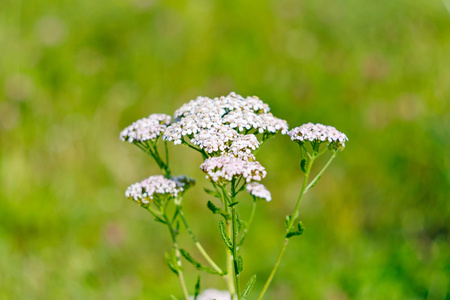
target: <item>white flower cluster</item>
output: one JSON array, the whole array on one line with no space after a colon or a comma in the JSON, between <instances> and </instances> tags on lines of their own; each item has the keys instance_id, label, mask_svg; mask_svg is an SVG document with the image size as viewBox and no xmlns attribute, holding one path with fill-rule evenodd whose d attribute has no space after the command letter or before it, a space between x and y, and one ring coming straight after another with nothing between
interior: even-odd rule
<instances>
[{"instance_id":1,"label":"white flower cluster","mask_svg":"<svg viewBox=\"0 0 450 300\"><path fill-rule=\"evenodd\" d=\"M213 127L206 129L201 129L191 140L192 144L199 146L200 149L204 149L208 153L219 152L217 151L224 152L228 147L229 143L238 137L238 133L234 130L227 126L223 125Z\"/></svg>"},{"instance_id":2,"label":"white flower cluster","mask_svg":"<svg viewBox=\"0 0 450 300\"><path fill-rule=\"evenodd\" d=\"M126 189L125 196L128 198L137 202L143 206L148 206L152 200L161 195L170 195L173 197L177 197L183 190L184 183L178 178L172 179L168 179L161 175L154 176L147 178L140 182L133 184Z\"/></svg>"},{"instance_id":3,"label":"white flower cluster","mask_svg":"<svg viewBox=\"0 0 450 300\"><path fill-rule=\"evenodd\" d=\"M251 134L243 135L240 134L234 139L229 147L226 152L233 156L245 160L254 160L255 158L252 152L258 148L260 144L258 140L255 135Z\"/></svg>"},{"instance_id":4,"label":"white flower cluster","mask_svg":"<svg viewBox=\"0 0 450 300\"><path fill-rule=\"evenodd\" d=\"M271 201L271 194L269 190L262 184L256 182L252 182L252 183L247 184L246 188L248 193L255 197L264 199L267 201Z\"/></svg>"},{"instance_id":5,"label":"white flower cluster","mask_svg":"<svg viewBox=\"0 0 450 300\"><path fill-rule=\"evenodd\" d=\"M242 159L227 155L216 157L212 157L207 159L200 165L200 169L207 174L207 178L217 183L227 182L231 181L235 177L241 176L248 182L255 181L259 181L266 176L267 173L265 169L259 162L255 161L247 161Z\"/></svg>"},{"instance_id":6,"label":"white flower cluster","mask_svg":"<svg viewBox=\"0 0 450 300\"><path fill-rule=\"evenodd\" d=\"M136 142L143 142L149 140L154 140L163 134L167 127L171 122L171 116L164 114L152 114L147 118L140 119L124 129L120 134L121 141L127 141L131 143Z\"/></svg>"},{"instance_id":7,"label":"white flower cluster","mask_svg":"<svg viewBox=\"0 0 450 300\"><path fill-rule=\"evenodd\" d=\"M198 294L197 300L231 300L231 297L229 292L227 291L222 291L214 289L205 289L199 296ZM194 298L195 297L191 296L190 295L189 300L193 300Z\"/></svg>"},{"instance_id":8,"label":"white flower cluster","mask_svg":"<svg viewBox=\"0 0 450 300\"><path fill-rule=\"evenodd\" d=\"M215 149L220 149L223 145L222 141L218 142L219 138L211 140L211 135L220 132L224 132L223 126L226 125L229 129L226 134L236 136L238 132L248 131L253 129L257 132L262 133L266 132L271 133L275 133L279 131L285 135L289 129L286 121L276 118L270 112L270 107L256 96L246 98L231 92L228 96L223 96L212 99L207 97L200 97L185 104L178 109L175 113L176 122L172 123L163 134L163 138L167 140L172 141L176 144L181 144L184 136L186 136L198 145L208 149L207 151ZM235 130L235 135L229 132L230 129ZM208 144L207 148L204 144Z\"/></svg>"},{"instance_id":9,"label":"white flower cluster","mask_svg":"<svg viewBox=\"0 0 450 300\"><path fill-rule=\"evenodd\" d=\"M345 142L349 140L346 135L340 132L333 127L320 124L307 123L293 129L288 132L288 136L289 135L293 141L298 141L302 143L307 141L312 142L317 142L321 143L324 142L328 142L337 148L345 148Z\"/></svg>"}]
</instances>

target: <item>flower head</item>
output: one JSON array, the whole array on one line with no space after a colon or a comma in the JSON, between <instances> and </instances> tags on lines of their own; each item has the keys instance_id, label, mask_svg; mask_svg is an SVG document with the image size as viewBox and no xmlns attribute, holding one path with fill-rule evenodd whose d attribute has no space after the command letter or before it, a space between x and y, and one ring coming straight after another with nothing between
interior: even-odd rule
<instances>
[{"instance_id":1,"label":"flower head","mask_svg":"<svg viewBox=\"0 0 450 300\"><path fill-rule=\"evenodd\" d=\"M202 171L206 173L208 178L214 182L221 184L230 181L234 178L241 176L248 182L255 181L259 181L266 176L266 170L259 162L255 161L248 161L232 156L226 155L216 157L212 157L207 159L202 163L200 167Z\"/></svg>"},{"instance_id":2,"label":"flower head","mask_svg":"<svg viewBox=\"0 0 450 300\"><path fill-rule=\"evenodd\" d=\"M222 125L218 126L214 126L207 129L200 129L198 133L194 134L194 136L191 140L192 143L202 149L208 153L219 152L224 152L228 147L229 143L233 141L239 134L234 130L229 127Z\"/></svg>"},{"instance_id":3,"label":"flower head","mask_svg":"<svg viewBox=\"0 0 450 300\"><path fill-rule=\"evenodd\" d=\"M163 134L167 127L171 122L171 116L164 114L152 114L147 118L140 119L133 123L127 127L120 133L120 137L122 141L135 142L143 142L149 140L154 140Z\"/></svg>"},{"instance_id":4,"label":"flower head","mask_svg":"<svg viewBox=\"0 0 450 300\"><path fill-rule=\"evenodd\" d=\"M145 207L149 205L153 200L157 200L159 196L166 195L173 197L177 197L179 193L183 192L183 188L186 183L182 181L182 179L177 177L174 179L168 179L161 175L157 175L155 176L151 176L147 178L140 182L133 184L126 189L125 196L128 198L135 201L141 205Z\"/></svg>"},{"instance_id":5,"label":"flower head","mask_svg":"<svg viewBox=\"0 0 450 300\"><path fill-rule=\"evenodd\" d=\"M293 141L296 141L302 144L307 141L317 143L328 143L333 148L337 150L342 150L345 146L345 142L349 140L346 135L340 132L333 127L320 124L307 123L293 129L288 132L288 136L289 135Z\"/></svg>"},{"instance_id":6,"label":"flower head","mask_svg":"<svg viewBox=\"0 0 450 300\"><path fill-rule=\"evenodd\" d=\"M175 122L170 125L163 134L163 138L167 140L172 141L176 144L181 144L184 136L194 140L198 145L202 145L204 140L212 134L217 133L225 126L237 133L242 131L246 134L252 130L256 133L269 133L273 134L280 131L282 134L286 134L288 129L287 122L273 116L270 112L270 107L256 96L245 98L234 93L225 96L217 97L213 99L206 97L199 97L181 106L175 113ZM205 135L205 129L208 134Z\"/></svg>"},{"instance_id":7,"label":"flower head","mask_svg":"<svg viewBox=\"0 0 450 300\"><path fill-rule=\"evenodd\" d=\"M258 148L260 144L258 140L255 135L251 134L243 135L239 134L231 143L227 148L227 153L235 157L240 158L244 160L254 160L255 158L252 152Z\"/></svg>"},{"instance_id":8,"label":"flower head","mask_svg":"<svg viewBox=\"0 0 450 300\"><path fill-rule=\"evenodd\" d=\"M262 184L254 182L247 184L246 188L248 193L255 197L264 199L269 202L272 198L271 199L271 194L269 190Z\"/></svg>"}]
</instances>

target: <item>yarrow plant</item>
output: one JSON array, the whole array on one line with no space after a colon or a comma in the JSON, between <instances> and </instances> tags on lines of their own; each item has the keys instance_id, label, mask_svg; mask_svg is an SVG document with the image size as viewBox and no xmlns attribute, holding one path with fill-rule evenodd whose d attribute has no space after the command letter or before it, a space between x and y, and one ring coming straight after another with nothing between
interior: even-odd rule
<instances>
[{"instance_id":1,"label":"yarrow plant","mask_svg":"<svg viewBox=\"0 0 450 300\"><path fill-rule=\"evenodd\" d=\"M199 97L183 105L175 112L173 117L163 114L154 114L135 122L119 133L122 141L134 144L151 156L162 171L162 175L154 175L129 186L125 193L126 197L136 202L142 207L150 212L157 221L168 227L172 243L172 250L166 257L169 268L177 275L184 300L198 300L223 299L240 300L247 299L257 277L253 275L245 286L241 285L241 274L243 270L243 259L240 252L255 214L255 209L260 200L272 201L272 194L261 182L268 172L256 159L255 153L263 143L277 134L287 135L300 146L300 168L304 174L303 182L292 213L286 216L286 226L280 252L272 270L259 294L258 299L263 298L275 274L291 237L302 235L304 229L302 223L298 221L300 202L304 195L316 184L338 152L343 150L348 137L331 126L309 123L294 128L290 130L286 121L273 116L268 105L255 96L245 98L234 93L228 95L215 98ZM169 164L168 142L188 147L200 154L205 161L199 166L212 186L204 190L218 200L206 202L207 209L221 218L218 223L218 234L222 239L227 258L222 267L214 261L197 239L188 222L183 210L183 196L190 187L195 184L195 180L184 176L173 176ZM183 263L193 264L197 269L224 278L228 291L206 289L201 293L199 276L191 297L186 285ZM178 237L181 233L180 223L183 225L198 251L209 265L202 264L190 253L179 246ZM247 192L253 199L252 209L248 220L241 219L239 212L241 192ZM313 163L327 153L331 154L320 170L310 179Z\"/></svg>"}]
</instances>

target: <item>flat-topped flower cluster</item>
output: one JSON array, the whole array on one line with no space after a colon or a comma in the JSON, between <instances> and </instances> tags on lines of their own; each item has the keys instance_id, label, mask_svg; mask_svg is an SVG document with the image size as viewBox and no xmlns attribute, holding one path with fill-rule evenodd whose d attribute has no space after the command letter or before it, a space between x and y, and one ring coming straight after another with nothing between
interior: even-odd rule
<instances>
[{"instance_id":1,"label":"flat-topped flower cluster","mask_svg":"<svg viewBox=\"0 0 450 300\"><path fill-rule=\"evenodd\" d=\"M345 142L349 140L344 133L340 132L335 128L331 126L327 126L319 123L315 124L311 123L302 124L304 125L295 128L288 132L288 134L292 140L301 143L309 142L322 143L329 143L333 147L337 149L341 149L345 147Z\"/></svg>"},{"instance_id":2,"label":"flat-topped flower cluster","mask_svg":"<svg viewBox=\"0 0 450 300\"><path fill-rule=\"evenodd\" d=\"M265 199L267 201L271 201L272 198L271 195L270 191L262 184L256 182L252 182L252 183L247 184L246 188L248 193L257 198Z\"/></svg>"},{"instance_id":3,"label":"flat-topped flower cluster","mask_svg":"<svg viewBox=\"0 0 450 300\"><path fill-rule=\"evenodd\" d=\"M225 150L225 144L240 134L257 133L274 134L278 132L286 134L288 130L288 125L286 121L275 117L270 111L270 107L256 96L246 98L231 92L229 95L214 98L200 97L185 104L176 111L174 116L175 120L167 129L163 135L164 140L172 141L176 144L181 144L185 139L197 145L202 149L205 147L208 153ZM215 133L219 133L221 138L213 141L206 148L204 141Z\"/></svg>"},{"instance_id":4,"label":"flat-topped flower cluster","mask_svg":"<svg viewBox=\"0 0 450 300\"><path fill-rule=\"evenodd\" d=\"M201 170L207 174L207 178L216 183L223 184L231 181L241 176L248 183L252 181L260 181L265 177L267 173L264 167L257 161L248 161L231 156L221 156L217 157L212 157L205 160L200 166Z\"/></svg>"},{"instance_id":5,"label":"flat-topped flower cluster","mask_svg":"<svg viewBox=\"0 0 450 300\"><path fill-rule=\"evenodd\" d=\"M136 142L144 142L150 140L155 140L164 133L168 125L171 124L171 116L164 114L152 114L147 118L143 118L138 120L127 127L120 133L120 137L122 141L126 141L131 143Z\"/></svg>"},{"instance_id":6,"label":"flat-topped flower cluster","mask_svg":"<svg viewBox=\"0 0 450 300\"><path fill-rule=\"evenodd\" d=\"M183 192L184 183L176 178L168 179L161 175L154 175L156 176L151 176L143 180L128 187L125 193L126 197L131 199L143 206L146 206L150 204L152 200L162 195L169 195L173 197L177 197L179 193Z\"/></svg>"}]
</instances>

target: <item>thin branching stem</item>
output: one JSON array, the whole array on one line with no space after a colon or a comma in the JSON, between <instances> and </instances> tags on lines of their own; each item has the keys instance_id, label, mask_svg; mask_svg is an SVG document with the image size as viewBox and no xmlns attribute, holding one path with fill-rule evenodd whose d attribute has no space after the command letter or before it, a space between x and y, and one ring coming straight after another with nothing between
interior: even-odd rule
<instances>
[{"instance_id":1,"label":"thin branching stem","mask_svg":"<svg viewBox=\"0 0 450 300\"><path fill-rule=\"evenodd\" d=\"M182 269L182 265L181 258L180 248L177 242L176 235L176 233L172 225L166 215L166 221L169 228L169 230L171 234L173 245L174 250L177 263L176 269L177 271L180 283L183 293L185 300L189 300L189 293L188 293Z\"/></svg>"},{"instance_id":2,"label":"thin branching stem","mask_svg":"<svg viewBox=\"0 0 450 300\"><path fill-rule=\"evenodd\" d=\"M286 229L286 234L289 233L294 223L298 216L299 205L304 194L307 186L309 174L311 170L314 161L316 157L313 154L310 159L307 166L301 191L298 199L294 208L294 212L291 216L290 220ZM261 300L268 288L276 272L288 244L289 240L286 236L283 242L283 244L277 259L273 268L257 300Z\"/></svg>"},{"instance_id":3,"label":"thin branching stem","mask_svg":"<svg viewBox=\"0 0 450 300\"><path fill-rule=\"evenodd\" d=\"M235 186L236 182L234 177L231 182L231 194L230 201L232 205L231 207L232 221L232 251L234 270L234 275L237 298L239 300L240 296L240 275L239 264L240 264L239 260L238 249L238 231L239 227L238 222L238 217L235 204L236 191Z\"/></svg>"},{"instance_id":4,"label":"thin branching stem","mask_svg":"<svg viewBox=\"0 0 450 300\"><path fill-rule=\"evenodd\" d=\"M256 208L256 199L254 195L253 198L253 202L251 211L249 219L246 226L245 227L243 231L242 237L240 241L238 246L241 246L243 243L247 235L249 229L251 225L255 214Z\"/></svg>"},{"instance_id":5,"label":"thin branching stem","mask_svg":"<svg viewBox=\"0 0 450 300\"><path fill-rule=\"evenodd\" d=\"M169 158L168 147L167 142L168 141L164 140L165 150L166 161L165 165L168 166L169 166Z\"/></svg>"},{"instance_id":6,"label":"thin branching stem","mask_svg":"<svg viewBox=\"0 0 450 300\"><path fill-rule=\"evenodd\" d=\"M232 252L227 248L226 255L227 274L228 278L228 287L232 300L238 300L238 295L236 292L234 277L234 266L233 268L234 262ZM220 186L222 193L221 192L222 197L222 201L224 206L224 211L228 216L230 210L229 206L230 202L228 192L224 186ZM232 236L233 232L232 227L232 221L230 218L226 218L226 230L228 236Z\"/></svg>"},{"instance_id":7,"label":"thin branching stem","mask_svg":"<svg viewBox=\"0 0 450 300\"><path fill-rule=\"evenodd\" d=\"M221 268L217 266L217 265L212 258L208 255L206 251L199 242L189 226L181 207L179 207L179 216L181 217L182 221L186 228L194 243L196 247L205 259L211 266L211 267L223 276L224 276L224 273Z\"/></svg>"},{"instance_id":8,"label":"thin branching stem","mask_svg":"<svg viewBox=\"0 0 450 300\"><path fill-rule=\"evenodd\" d=\"M239 265L238 254L238 228L237 214L235 205L234 204L231 208L232 216L232 233L233 231L232 240L232 251L234 270L235 287L236 289L237 299L239 300L240 296L240 276L239 272L240 272L238 265Z\"/></svg>"},{"instance_id":9,"label":"thin branching stem","mask_svg":"<svg viewBox=\"0 0 450 300\"><path fill-rule=\"evenodd\" d=\"M315 185L320 178L324 172L328 167L331 163L335 157L337 152L333 151L332 155L328 161L325 165L308 185L305 190L304 193L305 193L311 188Z\"/></svg>"}]
</instances>

